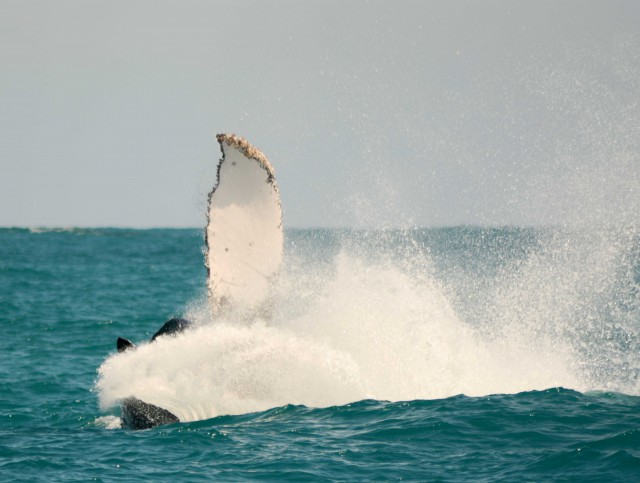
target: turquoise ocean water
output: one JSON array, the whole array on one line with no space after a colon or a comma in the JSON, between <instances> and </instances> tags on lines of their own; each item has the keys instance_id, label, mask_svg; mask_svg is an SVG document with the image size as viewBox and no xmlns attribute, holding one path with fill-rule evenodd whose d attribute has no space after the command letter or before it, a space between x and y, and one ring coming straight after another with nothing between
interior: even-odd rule
<instances>
[{"instance_id":1,"label":"turquoise ocean water","mask_svg":"<svg viewBox=\"0 0 640 483\"><path fill-rule=\"evenodd\" d=\"M603 229L534 229L461 227L404 231L287 230L284 270L276 286L269 320L210 320L206 300L201 230L70 229L60 230L0 229L0 481L152 481L257 480L588 481L637 481L640 477L640 242L637 226ZM120 428L118 399L129 392L171 409L183 422L140 432ZM186 316L199 325L192 333L142 346L132 354L114 355L118 335L142 343L172 316Z\"/></svg>"}]
</instances>

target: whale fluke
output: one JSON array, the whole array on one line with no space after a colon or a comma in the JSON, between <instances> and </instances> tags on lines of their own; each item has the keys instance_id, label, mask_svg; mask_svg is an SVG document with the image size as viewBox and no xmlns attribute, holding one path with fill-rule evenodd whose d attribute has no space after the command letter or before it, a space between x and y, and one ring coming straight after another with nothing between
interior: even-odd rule
<instances>
[{"instance_id":1,"label":"whale fluke","mask_svg":"<svg viewBox=\"0 0 640 483\"><path fill-rule=\"evenodd\" d=\"M271 285L279 270L282 261L284 240L280 199L273 168L263 153L244 139L234 135L218 134L217 139L223 153L217 169L217 183L209 195L208 222L205 231L206 246L205 263L208 272L207 283L213 315L219 314L221 310L231 310L249 315L267 315Z\"/></svg>"}]
</instances>

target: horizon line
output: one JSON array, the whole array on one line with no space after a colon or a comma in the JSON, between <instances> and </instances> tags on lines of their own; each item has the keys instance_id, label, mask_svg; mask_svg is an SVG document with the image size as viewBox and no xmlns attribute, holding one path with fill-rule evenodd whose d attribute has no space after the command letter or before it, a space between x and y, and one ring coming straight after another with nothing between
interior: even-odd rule
<instances>
[{"instance_id":1,"label":"horizon line","mask_svg":"<svg viewBox=\"0 0 640 483\"><path fill-rule=\"evenodd\" d=\"M454 223L450 224L442 224L382 227L351 226L337 225L289 226L283 228L286 230L343 230L370 231L430 229L458 228L463 227L486 228L544 228L561 227L583 225L583 223L526 224L501 223ZM13 229L36 230L52 231L89 230L107 230L109 229L118 230L200 230L204 231L206 227L190 226L148 226L108 225L0 225L0 229Z\"/></svg>"}]
</instances>

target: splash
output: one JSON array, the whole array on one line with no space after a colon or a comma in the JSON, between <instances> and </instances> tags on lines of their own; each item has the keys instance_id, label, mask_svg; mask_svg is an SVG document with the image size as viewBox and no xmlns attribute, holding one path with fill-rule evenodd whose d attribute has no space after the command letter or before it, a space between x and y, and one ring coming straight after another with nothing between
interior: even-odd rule
<instances>
[{"instance_id":1,"label":"splash","mask_svg":"<svg viewBox=\"0 0 640 483\"><path fill-rule=\"evenodd\" d=\"M547 230L541 238L542 250L504 271L498 278L498 285L487 303L484 318L494 318L494 330L499 331L501 339L534 345L542 358L559 352L580 382L574 388L582 390L608 390L636 394L640 391L640 379L638 375L638 355L640 308L638 297L640 277L639 237L633 225L606 228Z\"/></svg>"},{"instance_id":2,"label":"splash","mask_svg":"<svg viewBox=\"0 0 640 483\"><path fill-rule=\"evenodd\" d=\"M347 354L340 353L323 344L291 332L277 329L258 323L248 327L238 326L225 321L219 321L214 325L204 326L174 338L165 338L153 344L143 345L136 350L108 358L100 369L99 391L101 407L106 409L132 393L144 401L167 409L183 421L205 419L222 414L239 414L290 403L326 406L361 399L363 393L357 377L357 368Z\"/></svg>"},{"instance_id":3,"label":"splash","mask_svg":"<svg viewBox=\"0 0 640 483\"><path fill-rule=\"evenodd\" d=\"M469 395L507 393L561 386L583 391L604 389L639 394L637 365L638 332L638 239L629 231L601 233L543 230L532 231L460 229L445 231L430 230L407 233L375 233L366 237L316 231L290 232L287 255L270 321L238 322L230 318L211 320L206 302L195 303L186 316L198 322L198 329L142 346L135 352L113 355L101 365L97 386L103 410L131 394L170 411L185 422L227 414L239 414L287 404L323 407L369 398L391 401L440 398L462 393Z\"/></svg>"}]
</instances>

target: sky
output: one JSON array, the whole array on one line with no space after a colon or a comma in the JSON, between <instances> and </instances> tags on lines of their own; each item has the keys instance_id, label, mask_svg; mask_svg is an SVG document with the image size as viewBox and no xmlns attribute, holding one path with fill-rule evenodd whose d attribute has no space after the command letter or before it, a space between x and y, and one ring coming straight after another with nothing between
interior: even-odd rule
<instances>
[{"instance_id":1,"label":"sky","mask_svg":"<svg viewBox=\"0 0 640 483\"><path fill-rule=\"evenodd\" d=\"M275 169L283 206L285 227L407 228L416 226L491 225L640 222L640 4L637 0L295 1L31 0L0 0L0 226L202 227L220 153L215 133L237 133L263 151Z\"/></svg>"}]
</instances>

